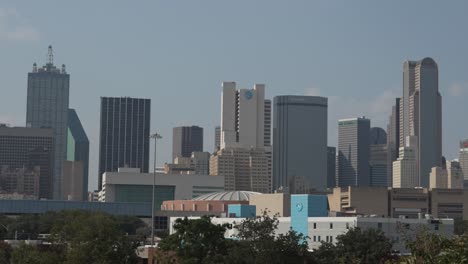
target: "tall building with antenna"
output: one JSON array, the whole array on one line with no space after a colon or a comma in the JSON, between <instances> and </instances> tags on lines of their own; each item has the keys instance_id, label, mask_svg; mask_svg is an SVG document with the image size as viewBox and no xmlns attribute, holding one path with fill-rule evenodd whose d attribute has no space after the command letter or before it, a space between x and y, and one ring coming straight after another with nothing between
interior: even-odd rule
<instances>
[{"instance_id":1,"label":"tall building with antenna","mask_svg":"<svg viewBox=\"0 0 468 264\"><path fill-rule=\"evenodd\" d=\"M61 198L62 164L66 159L67 151L67 126L69 102L69 85L70 75L66 72L64 63L60 69L55 66L53 60L53 53L52 46L48 46L48 50L47 63L42 67L38 68L36 63L34 63L32 72L28 73L27 102L26 121L27 127L38 128L53 128L54 144L53 173L52 179L53 185L53 194L51 198L57 199Z\"/></svg>"}]
</instances>

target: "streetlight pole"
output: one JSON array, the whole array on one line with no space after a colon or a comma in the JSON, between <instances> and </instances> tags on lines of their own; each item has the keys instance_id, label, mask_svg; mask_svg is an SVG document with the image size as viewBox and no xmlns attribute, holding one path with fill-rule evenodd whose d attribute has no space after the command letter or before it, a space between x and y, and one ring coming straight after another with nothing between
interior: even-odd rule
<instances>
[{"instance_id":1,"label":"streetlight pole","mask_svg":"<svg viewBox=\"0 0 468 264\"><path fill-rule=\"evenodd\" d=\"M161 134L155 133L149 136L151 137L149 138L154 139L154 151L153 170L153 176L152 195L152 208L151 227L151 246L154 247L154 232L155 204L155 193L156 173L156 156L157 144L157 140L162 138Z\"/></svg>"}]
</instances>

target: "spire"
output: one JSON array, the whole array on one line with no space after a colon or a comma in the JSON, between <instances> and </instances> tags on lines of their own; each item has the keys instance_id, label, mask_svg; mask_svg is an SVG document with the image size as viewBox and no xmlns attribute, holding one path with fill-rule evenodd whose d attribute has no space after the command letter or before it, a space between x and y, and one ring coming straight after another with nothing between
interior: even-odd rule
<instances>
[{"instance_id":1,"label":"spire","mask_svg":"<svg viewBox=\"0 0 468 264\"><path fill-rule=\"evenodd\" d=\"M53 50L51 45L49 45L48 50L47 64L53 65Z\"/></svg>"}]
</instances>

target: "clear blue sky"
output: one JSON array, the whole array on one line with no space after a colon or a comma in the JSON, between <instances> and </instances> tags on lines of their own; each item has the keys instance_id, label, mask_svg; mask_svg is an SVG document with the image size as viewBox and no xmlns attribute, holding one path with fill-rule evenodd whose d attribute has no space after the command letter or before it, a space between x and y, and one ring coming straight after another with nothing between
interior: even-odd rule
<instances>
[{"instance_id":1,"label":"clear blue sky","mask_svg":"<svg viewBox=\"0 0 468 264\"><path fill-rule=\"evenodd\" d=\"M172 127L182 125L198 125L205 128L205 150L213 150L213 127L219 123L221 86L222 81L236 81L240 87L251 87L255 83L266 83L268 98L276 95L297 94L329 96L329 145L337 145L337 119L363 115L372 119L372 125L385 127L394 97L402 94L402 62L408 59L416 60L428 56L433 57L439 64L440 90L443 96L444 154L449 158L456 158L459 138L468 138L467 105L465 99L468 95L468 1L455 1L371 1L278 1L274 0L200 1L4 1L0 2L0 121L20 126L25 124L27 72L31 70L33 62L44 65L48 44L54 45L56 65L66 64L71 77L70 107L75 108L83 123L91 142L90 165L90 189L97 188L97 168L99 129L99 96L124 96L152 98L152 131L158 130L163 135L158 152L158 163L169 162L171 157Z\"/></svg>"}]
</instances>

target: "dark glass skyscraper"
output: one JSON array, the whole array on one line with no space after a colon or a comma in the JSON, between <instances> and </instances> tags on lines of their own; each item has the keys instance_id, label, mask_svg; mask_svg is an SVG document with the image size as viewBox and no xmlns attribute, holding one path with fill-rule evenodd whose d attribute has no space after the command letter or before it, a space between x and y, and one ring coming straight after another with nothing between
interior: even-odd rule
<instances>
[{"instance_id":1,"label":"dark glass skyscraper","mask_svg":"<svg viewBox=\"0 0 468 264\"><path fill-rule=\"evenodd\" d=\"M54 158L53 181L53 197L57 199L61 198L61 182L62 162L66 160L67 148L67 124L69 101L69 85L70 75L66 73L64 64L59 70L53 63L53 58L52 47L49 46L48 62L41 68L37 68L36 62L33 65L33 71L28 74L27 101L27 108L26 121L27 127L38 128L52 128L54 133Z\"/></svg>"},{"instance_id":2,"label":"dark glass skyscraper","mask_svg":"<svg viewBox=\"0 0 468 264\"><path fill-rule=\"evenodd\" d=\"M338 182L338 187L357 186L370 186L370 169L369 165L370 151L370 120L365 118L352 118L350 119L343 119L338 122L339 127L338 144L338 162L337 166Z\"/></svg>"},{"instance_id":3,"label":"dark glass skyscraper","mask_svg":"<svg viewBox=\"0 0 468 264\"><path fill-rule=\"evenodd\" d=\"M173 160L178 156L187 157L191 157L192 152L203 152L203 128L196 126L184 126L182 127L177 127L173 128L173 151L172 156Z\"/></svg>"},{"instance_id":4,"label":"dark glass skyscraper","mask_svg":"<svg viewBox=\"0 0 468 264\"><path fill-rule=\"evenodd\" d=\"M315 190L322 191L326 189L327 185L327 116L328 98L312 96L276 96L274 100L273 133L273 191L281 188L289 190L290 193L310 192Z\"/></svg>"},{"instance_id":5,"label":"dark glass skyscraper","mask_svg":"<svg viewBox=\"0 0 468 264\"><path fill-rule=\"evenodd\" d=\"M149 165L150 116L151 104L150 99L143 99L124 97L117 98L105 97L101 97L100 137L99 160L99 174L98 179L99 189L102 189L102 174L105 172L115 172L120 167L125 167L140 168L141 171L147 173Z\"/></svg>"},{"instance_id":6,"label":"dark glass skyscraper","mask_svg":"<svg viewBox=\"0 0 468 264\"><path fill-rule=\"evenodd\" d=\"M81 161L83 164L83 195L82 199L86 200L88 193L88 184L89 162L89 141L84 129L78 116L74 109L69 109L68 114L68 133L67 156L67 160L72 161Z\"/></svg>"},{"instance_id":7,"label":"dark glass skyscraper","mask_svg":"<svg viewBox=\"0 0 468 264\"><path fill-rule=\"evenodd\" d=\"M54 134L53 129L30 128L12 127L0 126L0 169L5 166L9 169L25 169L30 171L37 167L39 168L38 198L51 199L52 195L53 158Z\"/></svg>"}]
</instances>

